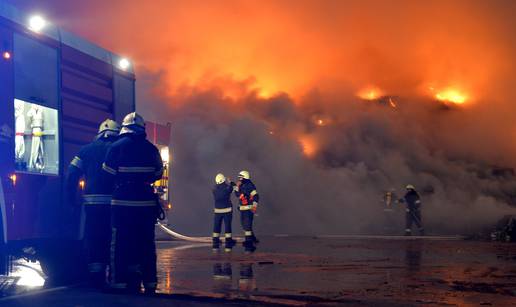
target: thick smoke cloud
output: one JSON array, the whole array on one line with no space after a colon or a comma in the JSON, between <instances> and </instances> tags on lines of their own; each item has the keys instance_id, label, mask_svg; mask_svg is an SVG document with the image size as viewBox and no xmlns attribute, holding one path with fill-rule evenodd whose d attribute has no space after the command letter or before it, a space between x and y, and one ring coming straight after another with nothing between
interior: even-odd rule
<instances>
[{"instance_id":1,"label":"thick smoke cloud","mask_svg":"<svg viewBox=\"0 0 516 307\"><path fill-rule=\"evenodd\" d=\"M383 192L392 187L400 194L405 183L414 183L423 194L425 224L430 232L442 233L471 232L491 223L509 210L516 190L515 176L498 169L515 167L514 87L516 43L515 4L509 1L236 1L147 1L125 0L76 2L59 0L37 1L54 22L133 59L138 76L138 108L148 119L172 123L173 135L172 195L174 206L170 220L181 231L206 234L210 232L211 187L215 173L222 171L234 177L240 169L250 169L263 198L257 223L260 233L359 233L384 231L385 218L380 201ZM439 90L448 87L458 88L469 96L466 104L446 110L433 97L430 86ZM394 109L377 102L357 100L356 93L367 86L375 86L394 98L398 107ZM17 0L14 4L33 9L28 0ZM313 150L308 158L302 151Z\"/></svg>"},{"instance_id":2,"label":"thick smoke cloud","mask_svg":"<svg viewBox=\"0 0 516 307\"><path fill-rule=\"evenodd\" d=\"M476 114L460 109L449 110L440 108L434 100L416 101L398 99L398 109L390 108L377 102L359 100L349 93L339 95L343 100L330 101L316 92L297 103L285 94L268 99L259 98L252 92L236 99L225 96L222 90L204 90L188 89L183 97L176 96L177 103L167 116L173 123L173 135L172 198L175 205L169 221L179 229L194 233L207 233L210 229L211 190L214 174L221 171L234 178L240 169L249 169L263 196L257 226L262 233L332 234L341 233L378 233L384 231L387 223L381 200L383 191L394 187L400 195L407 183L414 183L423 195L425 224L431 233L468 233L489 225L512 209L507 205L516 189L516 182L512 175L493 173L497 161L482 158L465 150L448 151L445 147L447 130L435 130L457 122L472 122L471 126L462 125L456 134L465 136L475 130L476 125L486 125L476 120ZM311 138L316 149L312 157L306 157L298 137L302 135ZM499 147L494 140L483 140L486 154ZM399 206L392 223L400 223L398 228L402 229L403 206ZM318 125L319 119L323 120L323 126ZM245 88L247 84L235 84Z\"/></svg>"}]
</instances>

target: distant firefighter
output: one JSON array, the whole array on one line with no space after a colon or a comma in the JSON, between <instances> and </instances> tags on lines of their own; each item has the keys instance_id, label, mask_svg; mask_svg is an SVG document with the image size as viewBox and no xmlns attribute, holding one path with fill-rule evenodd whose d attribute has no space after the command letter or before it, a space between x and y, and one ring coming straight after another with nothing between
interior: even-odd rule
<instances>
[{"instance_id":1,"label":"distant firefighter","mask_svg":"<svg viewBox=\"0 0 516 307\"><path fill-rule=\"evenodd\" d=\"M238 176L239 180L235 188L235 195L239 198L240 204L239 209L241 213L241 222L245 235L245 240L243 244L246 252L254 252L256 249L255 245L258 241L253 231L253 219L258 207L259 196L255 186L251 180L249 172L244 170L240 172Z\"/></svg>"},{"instance_id":2,"label":"distant firefighter","mask_svg":"<svg viewBox=\"0 0 516 307\"><path fill-rule=\"evenodd\" d=\"M229 252L236 242L232 238L232 218L233 206L231 200L231 195L236 184L230 181L227 184L227 179L223 174L219 173L215 178L216 185L214 187L212 192L213 194L215 204L214 213L214 225L212 238L213 242L213 249L218 249L220 244L220 238L222 227L222 223L224 223L225 229L225 251Z\"/></svg>"},{"instance_id":3,"label":"distant firefighter","mask_svg":"<svg viewBox=\"0 0 516 307\"><path fill-rule=\"evenodd\" d=\"M405 235L410 236L412 232L412 224L415 223L418 228L420 235L424 235L424 229L422 224L421 209L421 202L420 197L413 185L410 184L405 187L407 191L404 197L399 200L402 203L406 203L406 222Z\"/></svg>"},{"instance_id":4,"label":"distant firefighter","mask_svg":"<svg viewBox=\"0 0 516 307\"><path fill-rule=\"evenodd\" d=\"M105 285L106 269L109 262L109 256L111 237L111 223L110 219L111 203L111 189L105 180L102 170L102 166L105 157L111 144L116 141L121 127L113 120L108 119L100 124L97 136L93 142L83 147L71 162L69 167L66 185L68 194L68 201L73 204L81 176L85 181L83 199L84 210L86 214L84 237L88 262L88 269L90 276L90 282L93 286L102 287Z\"/></svg>"}]
</instances>

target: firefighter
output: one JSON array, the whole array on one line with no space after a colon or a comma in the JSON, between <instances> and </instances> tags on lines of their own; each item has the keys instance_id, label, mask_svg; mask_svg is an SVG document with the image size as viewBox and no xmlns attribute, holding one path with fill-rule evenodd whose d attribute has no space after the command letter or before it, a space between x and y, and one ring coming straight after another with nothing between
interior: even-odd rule
<instances>
[{"instance_id":1,"label":"firefighter","mask_svg":"<svg viewBox=\"0 0 516 307\"><path fill-rule=\"evenodd\" d=\"M111 190L103 179L102 172L102 164L110 146L117 138L121 127L113 120L108 119L100 124L97 136L93 142L83 147L76 156L72 160L68 169L67 182L68 199L72 204L75 199L80 179L84 177L84 186L83 203L86 217L85 222L84 240L86 249L90 282L94 286L103 287L105 283L106 272L106 268L109 262L109 253L111 233L110 224L110 214Z\"/></svg>"},{"instance_id":2,"label":"firefighter","mask_svg":"<svg viewBox=\"0 0 516 307\"><path fill-rule=\"evenodd\" d=\"M214 225L212 239L213 237L213 249L218 250L220 243L220 238L223 222L225 226L225 251L229 253L236 242L232 238L232 214L233 208L231 200L231 195L236 184L233 182L229 181L229 185L226 181L226 177L220 173L216 175L215 180L216 184L212 191L215 203L214 214Z\"/></svg>"},{"instance_id":3,"label":"firefighter","mask_svg":"<svg viewBox=\"0 0 516 307\"><path fill-rule=\"evenodd\" d=\"M239 198L240 204L239 209L241 213L241 222L245 235L245 239L243 245L246 252L253 252L256 250L255 243L259 243L253 231L253 219L258 207L259 196L255 186L250 179L250 173L244 170L239 173L238 177L239 179L235 187L235 195Z\"/></svg>"},{"instance_id":4,"label":"firefighter","mask_svg":"<svg viewBox=\"0 0 516 307\"><path fill-rule=\"evenodd\" d=\"M413 185L410 184L405 187L407 191L403 198L398 201L406 204L406 222L405 235L410 236L412 232L412 224L415 223L418 228L420 235L424 235L424 229L422 224L421 209L421 202L420 197Z\"/></svg>"},{"instance_id":5,"label":"firefighter","mask_svg":"<svg viewBox=\"0 0 516 307\"><path fill-rule=\"evenodd\" d=\"M133 111L124 118L119 138L110 148L103 166L104 171L109 174L113 182L114 189L111 203L112 227L111 256L111 286L114 291L129 292L140 292L142 280L146 295L155 292L157 283L156 260L156 252L154 238L154 230L160 204L151 184L162 177L163 169L163 163L157 148L146 139L144 118Z\"/></svg>"}]
</instances>

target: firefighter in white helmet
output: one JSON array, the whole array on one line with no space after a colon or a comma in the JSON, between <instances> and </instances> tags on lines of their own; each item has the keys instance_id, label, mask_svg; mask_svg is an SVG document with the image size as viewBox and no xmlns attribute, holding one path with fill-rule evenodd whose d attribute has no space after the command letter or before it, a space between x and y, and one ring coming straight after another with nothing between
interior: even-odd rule
<instances>
[{"instance_id":1,"label":"firefighter in white helmet","mask_svg":"<svg viewBox=\"0 0 516 307\"><path fill-rule=\"evenodd\" d=\"M84 191L82 203L86 214L84 235L90 279L90 283L94 286L99 287L103 287L105 283L106 269L109 262L109 254L111 233L110 218L111 190L102 175L102 164L108 150L111 145L117 138L121 127L114 120L108 119L101 123L95 140L91 143L81 148L78 154L72 160L68 169L68 174L66 182L68 201L71 205L74 202L81 177L84 177Z\"/></svg>"},{"instance_id":2,"label":"firefighter in white helmet","mask_svg":"<svg viewBox=\"0 0 516 307\"><path fill-rule=\"evenodd\" d=\"M122 291L139 292L142 281L146 293L154 293L157 285L156 258L156 252L154 238L154 229L159 210L159 202L151 184L161 177L163 172L163 163L157 148L146 139L144 119L138 114L134 112L129 114L124 118L119 138L110 148L103 166L104 171L112 178L114 189L111 203L112 213L112 239L111 262L113 267L110 272L111 287Z\"/></svg>"},{"instance_id":3,"label":"firefighter in white helmet","mask_svg":"<svg viewBox=\"0 0 516 307\"><path fill-rule=\"evenodd\" d=\"M222 223L224 223L225 229L225 251L229 253L236 242L232 238L232 216L233 206L231 200L231 196L233 189L236 184L227 179L223 174L220 173L215 176L215 185L212 191L214 199L214 225L212 237L214 250L218 250L220 243L220 238L222 227Z\"/></svg>"},{"instance_id":4,"label":"firefighter in white helmet","mask_svg":"<svg viewBox=\"0 0 516 307\"><path fill-rule=\"evenodd\" d=\"M403 198L398 201L406 204L406 222L405 235L410 236L412 232L412 224L414 223L418 228L420 235L424 235L424 229L422 224L421 209L421 200L419 195L415 188L411 183L406 186L407 191Z\"/></svg>"},{"instance_id":5,"label":"firefighter in white helmet","mask_svg":"<svg viewBox=\"0 0 516 307\"><path fill-rule=\"evenodd\" d=\"M243 244L246 252L254 252L256 248L255 245L258 241L253 231L253 219L258 207L259 195L253 182L251 181L249 171L244 170L239 173L238 178L239 179L235 187L235 195L239 198L240 204L239 209L241 213L241 222L245 235L245 240Z\"/></svg>"}]
</instances>

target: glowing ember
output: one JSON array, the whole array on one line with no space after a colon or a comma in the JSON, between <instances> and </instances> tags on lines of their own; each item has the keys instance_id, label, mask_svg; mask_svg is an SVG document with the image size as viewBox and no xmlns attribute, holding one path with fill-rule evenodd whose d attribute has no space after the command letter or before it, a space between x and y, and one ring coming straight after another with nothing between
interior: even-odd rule
<instances>
[{"instance_id":1,"label":"glowing ember","mask_svg":"<svg viewBox=\"0 0 516 307\"><path fill-rule=\"evenodd\" d=\"M324 125L324 120L320 119L317 120L317 125L322 126Z\"/></svg>"},{"instance_id":2,"label":"glowing ember","mask_svg":"<svg viewBox=\"0 0 516 307\"><path fill-rule=\"evenodd\" d=\"M389 105L393 108L397 108L397 105L392 98L389 98Z\"/></svg>"},{"instance_id":3,"label":"glowing ember","mask_svg":"<svg viewBox=\"0 0 516 307\"><path fill-rule=\"evenodd\" d=\"M465 103L468 97L462 92L459 91L454 89L446 89L435 94L435 98L440 101L447 102L451 102L457 104L461 104Z\"/></svg>"},{"instance_id":4,"label":"glowing ember","mask_svg":"<svg viewBox=\"0 0 516 307\"><path fill-rule=\"evenodd\" d=\"M375 100L379 98L384 95L382 91L379 89L375 87L370 87L362 90L357 93L357 96L362 99L367 100Z\"/></svg>"},{"instance_id":5,"label":"glowing ember","mask_svg":"<svg viewBox=\"0 0 516 307\"><path fill-rule=\"evenodd\" d=\"M308 157L313 157L316 151L316 146L315 142L312 137L306 136L300 136L298 140L302 148L303 154Z\"/></svg>"}]
</instances>

